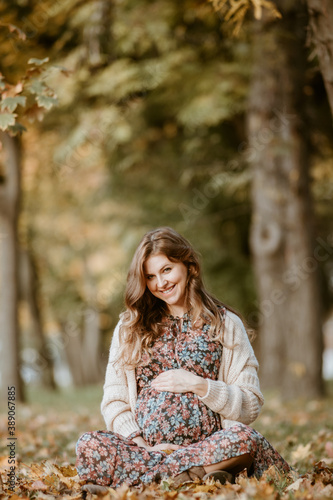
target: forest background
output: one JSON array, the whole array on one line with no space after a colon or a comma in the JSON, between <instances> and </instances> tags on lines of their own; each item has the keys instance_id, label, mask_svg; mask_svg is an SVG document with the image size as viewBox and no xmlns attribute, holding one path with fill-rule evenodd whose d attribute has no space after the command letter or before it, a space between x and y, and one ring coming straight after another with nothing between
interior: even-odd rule
<instances>
[{"instance_id":1,"label":"forest background","mask_svg":"<svg viewBox=\"0 0 333 500\"><path fill-rule=\"evenodd\" d=\"M271 393L287 401L303 396L304 413L294 421L313 421L315 412L324 431L315 444L289 442L296 461L310 459L312 446L329 461L332 425L323 418L331 405L329 380L332 376L333 327L333 212L332 127L333 97L333 6L329 0L287 1L240 0L236 1L110 0L21 0L1 3L0 116L1 142L0 161L0 325L1 386L2 402L7 396L7 387L15 386L16 400L40 413L37 394L54 394L57 407L60 394L91 394L89 387L101 389L112 332L122 308L127 269L138 242L147 230L162 225L171 226L187 237L200 252L207 288L224 302L239 310L249 327L257 331L254 346L260 362L260 378L269 400ZM22 434L27 435L25 420L22 416ZM288 425L282 435L293 436Z\"/></svg>"}]
</instances>

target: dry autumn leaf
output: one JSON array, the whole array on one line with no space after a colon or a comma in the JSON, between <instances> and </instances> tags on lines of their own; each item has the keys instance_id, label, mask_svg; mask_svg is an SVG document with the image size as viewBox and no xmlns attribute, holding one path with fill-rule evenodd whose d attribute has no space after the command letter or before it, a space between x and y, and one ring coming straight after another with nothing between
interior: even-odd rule
<instances>
[{"instance_id":1,"label":"dry autumn leaf","mask_svg":"<svg viewBox=\"0 0 333 500\"><path fill-rule=\"evenodd\" d=\"M48 490L48 486L46 484L39 480L35 481L27 488L30 490L37 490L44 491Z\"/></svg>"},{"instance_id":2,"label":"dry autumn leaf","mask_svg":"<svg viewBox=\"0 0 333 500\"><path fill-rule=\"evenodd\" d=\"M330 441L325 444L325 450L327 454L328 457L333 458L333 442L330 442Z\"/></svg>"},{"instance_id":3,"label":"dry autumn leaf","mask_svg":"<svg viewBox=\"0 0 333 500\"><path fill-rule=\"evenodd\" d=\"M311 447L311 443L308 443L308 444L304 446L305 445L300 444L295 451L292 452L292 458L294 462L298 460L301 460L308 457L310 454Z\"/></svg>"},{"instance_id":4,"label":"dry autumn leaf","mask_svg":"<svg viewBox=\"0 0 333 500\"><path fill-rule=\"evenodd\" d=\"M259 425L264 436L272 429L270 438L278 447L282 454L298 468L302 468L302 474L299 478L295 472L288 477L280 476L274 467L268 469L261 479L249 478L244 473L238 477L235 484L201 483L191 483L178 488L173 488L171 479L164 480L161 484L154 484L133 488L124 485L117 489L109 488L105 497L99 496L101 500L188 500L196 499L213 500L289 500L292 494L296 500L307 498L331 498L333 489L333 469L328 462L333 438L333 430L328 427L330 407L324 403L309 406L307 413L302 415L298 407L288 412L288 419L292 427L286 427L284 408L273 401L272 407L268 405L266 418ZM19 428L20 456L16 469L17 480L15 493L8 491L6 469L8 459L4 448L0 453L0 467L2 482L1 500L53 500L62 498L66 500L83 500L82 486L86 483L77 475L75 464L75 443L79 436L88 429L103 428L103 422L99 414L64 411L61 415L53 410L40 412L32 407L27 408L21 412ZM304 422L302 429L307 431L306 439L300 440L300 422ZM86 500L92 500L99 497L86 492ZM44 459L40 453L43 449L48 451L48 460ZM5 428L6 421L0 415L0 428ZM318 461L313 464L314 458Z\"/></svg>"}]
</instances>

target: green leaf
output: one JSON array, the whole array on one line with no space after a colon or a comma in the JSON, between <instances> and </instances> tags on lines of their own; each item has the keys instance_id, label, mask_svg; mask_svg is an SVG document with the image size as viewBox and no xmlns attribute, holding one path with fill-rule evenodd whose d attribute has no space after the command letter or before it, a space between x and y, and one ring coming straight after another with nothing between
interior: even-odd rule
<instances>
[{"instance_id":1,"label":"green leaf","mask_svg":"<svg viewBox=\"0 0 333 500\"><path fill-rule=\"evenodd\" d=\"M11 113L0 113L0 129L4 131L8 129L8 127L16 125L15 124L15 117L18 115Z\"/></svg>"},{"instance_id":2,"label":"green leaf","mask_svg":"<svg viewBox=\"0 0 333 500\"><path fill-rule=\"evenodd\" d=\"M19 133L23 133L21 132L27 131L26 127L19 123L17 123L14 125L9 127L8 129L12 131L14 134Z\"/></svg>"},{"instance_id":3,"label":"green leaf","mask_svg":"<svg viewBox=\"0 0 333 500\"><path fill-rule=\"evenodd\" d=\"M6 109L12 112L15 110L18 105L25 106L26 102L26 97L22 96L17 96L15 97L8 97L1 101L0 106L2 111Z\"/></svg>"},{"instance_id":4,"label":"green leaf","mask_svg":"<svg viewBox=\"0 0 333 500\"><path fill-rule=\"evenodd\" d=\"M58 102L57 98L48 96L38 95L36 99L39 106L42 107L43 107L49 110L50 109L55 105L59 103Z\"/></svg>"},{"instance_id":5,"label":"green leaf","mask_svg":"<svg viewBox=\"0 0 333 500\"><path fill-rule=\"evenodd\" d=\"M161 489L164 491L170 491L170 483L168 481L164 480L163 480L161 484Z\"/></svg>"},{"instance_id":6,"label":"green leaf","mask_svg":"<svg viewBox=\"0 0 333 500\"><path fill-rule=\"evenodd\" d=\"M66 76L73 74L73 70L70 70L65 67L61 65L55 64L53 64L52 67L57 69L61 72Z\"/></svg>"},{"instance_id":7,"label":"green leaf","mask_svg":"<svg viewBox=\"0 0 333 500\"><path fill-rule=\"evenodd\" d=\"M37 79L33 79L35 80L32 80L29 86L29 89L30 93L37 94L42 94L46 87L44 83Z\"/></svg>"},{"instance_id":8,"label":"green leaf","mask_svg":"<svg viewBox=\"0 0 333 500\"><path fill-rule=\"evenodd\" d=\"M33 64L39 66L43 65L44 64L49 61L49 58L47 57L43 59L34 58L30 58L28 62L28 64Z\"/></svg>"}]
</instances>

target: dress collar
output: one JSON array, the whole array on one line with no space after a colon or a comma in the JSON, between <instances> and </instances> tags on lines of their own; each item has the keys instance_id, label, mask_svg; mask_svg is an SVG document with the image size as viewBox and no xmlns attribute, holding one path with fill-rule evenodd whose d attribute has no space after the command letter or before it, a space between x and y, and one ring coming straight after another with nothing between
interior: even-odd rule
<instances>
[{"instance_id":1,"label":"dress collar","mask_svg":"<svg viewBox=\"0 0 333 500\"><path fill-rule=\"evenodd\" d=\"M175 320L179 320L188 321L190 318L190 314L192 310L192 308L191 308L183 314L184 315L180 317L178 316L174 316L170 314L166 314L166 316L167 318L175 321Z\"/></svg>"}]
</instances>

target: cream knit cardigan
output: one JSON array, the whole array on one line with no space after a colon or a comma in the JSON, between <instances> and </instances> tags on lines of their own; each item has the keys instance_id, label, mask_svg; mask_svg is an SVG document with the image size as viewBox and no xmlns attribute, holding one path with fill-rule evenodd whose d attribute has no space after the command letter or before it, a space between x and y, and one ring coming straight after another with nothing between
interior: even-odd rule
<instances>
[{"instance_id":1,"label":"cream knit cardigan","mask_svg":"<svg viewBox=\"0 0 333 500\"><path fill-rule=\"evenodd\" d=\"M258 363L243 324L239 317L227 310L225 321L225 328L224 343L218 380L208 380L208 390L205 396L200 399L212 410L220 415L223 428L227 428L238 422L250 424L257 418L264 401L260 391L258 375ZM125 370L114 366L114 360L119 347L119 328L122 321L119 321L114 332L109 355L104 387L104 393L101 405L101 411L105 421L107 429L126 437L140 429L135 419L135 409L137 398L135 369Z\"/></svg>"}]
</instances>

